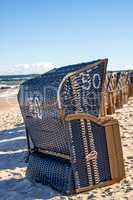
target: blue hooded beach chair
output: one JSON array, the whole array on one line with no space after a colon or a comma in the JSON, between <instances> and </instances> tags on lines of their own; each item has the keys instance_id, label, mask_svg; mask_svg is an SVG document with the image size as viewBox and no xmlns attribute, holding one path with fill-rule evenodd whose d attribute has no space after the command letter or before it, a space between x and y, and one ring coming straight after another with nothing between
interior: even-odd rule
<instances>
[{"instance_id":1,"label":"blue hooded beach chair","mask_svg":"<svg viewBox=\"0 0 133 200\"><path fill-rule=\"evenodd\" d=\"M87 63L76 64L54 69L44 74L27 81L22 84L19 91L18 98L25 125L26 131L29 154L29 158L27 170L27 177L43 184L47 184L59 191L68 194L77 193L99 187L112 184L121 180L124 176L124 171L123 160L120 136L118 121L112 118L102 116L102 99L103 89L106 73L107 59L103 59Z\"/></svg>"}]
</instances>

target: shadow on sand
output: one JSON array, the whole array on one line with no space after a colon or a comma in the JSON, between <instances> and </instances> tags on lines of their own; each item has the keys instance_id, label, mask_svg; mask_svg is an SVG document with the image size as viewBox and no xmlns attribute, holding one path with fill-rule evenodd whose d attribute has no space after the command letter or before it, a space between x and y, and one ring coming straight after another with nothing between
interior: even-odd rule
<instances>
[{"instance_id":1,"label":"shadow on sand","mask_svg":"<svg viewBox=\"0 0 133 200\"><path fill-rule=\"evenodd\" d=\"M27 164L25 162L26 157L27 153L27 146L25 133L25 129L23 124L17 124L15 128L9 130L1 131L0 132L0 199L5 200L20 200L47 199L54 198L59 195L58 193L48 186L33 182L30 182L25 176L25 172Z\"/></svg>"}]
</instances>

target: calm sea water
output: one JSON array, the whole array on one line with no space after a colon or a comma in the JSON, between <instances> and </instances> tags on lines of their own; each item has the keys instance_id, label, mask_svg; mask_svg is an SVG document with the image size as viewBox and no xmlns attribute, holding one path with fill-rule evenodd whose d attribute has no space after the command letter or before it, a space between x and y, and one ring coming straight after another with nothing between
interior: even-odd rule
<instances>
[{"instance_id":1,"label":"calm sea water","mask_svg":"<svg viewBox=\"0 0 133 200\"><path fill-rule=\"evenodd\" d=\"M2 89L6 87L9 87L18 86L24 81L28 79L30 79L38 75L10 75L4 76L6 75L2 76L0 74L0 89Z\"/></svg>"},{"instance_id":2,"label":"calm sea water","mask_svg":"<svg viewBox=\"0 0 133 200\"><path fill-rule=\"evenodd\" d=\"M20 84L25 81L25 80L30 79L38 75L13 75L1 76L0 74L0 100L3 100L4 98L4 101L7 101L12 98L16 98L19 88Z\"/></svg>"}]
</instances>

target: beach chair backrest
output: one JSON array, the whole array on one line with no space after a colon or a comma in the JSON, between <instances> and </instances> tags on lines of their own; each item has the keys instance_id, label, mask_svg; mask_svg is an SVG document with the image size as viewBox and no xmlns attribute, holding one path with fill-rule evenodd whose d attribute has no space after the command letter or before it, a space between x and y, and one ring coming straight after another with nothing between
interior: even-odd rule
<instances>
[{"instance_id":1,"label":"beach chair backrest","mask_svg":"<svg viewBox=\"0 0 133 200\"><path fill-rule=\"evenodd\" d=\"M31 140L35 149L38 151L46 151L52 154L61 154L69 156L70 155L68 133L68 129L65 124L62 118L61 112L58 103L58 90L60 90L60 85L66 76L72 73L79 83L80 97L81 101L86 100L82 104L84 107L83 113L88 109L88 113L93 111L95 115L99 115L100 103L100 93L102 88L102 84L104 77L104 68L102 64L101 66L102 61L97 61L95 62L85 63L63 67L58 69L54 69L47 73L27 81L21 85L21 88L18 96L22 113L25 121L27 133ZM77 100L74 95L75 90L72 90L72 96L71 95L71 86L74 86L72 79L69 87L66 82L62 92L63 92L63 97L65 97L64 92L65 94L67 88L68 97L67 101L70 101L73 97L74 105L68 104L67 108L64 101L62 107L65 112L71 113L74 106L74 111L82 111L77 108L78 104L76 102ZM90 85L86 85L88 80L91 76L92 77ZM88 101L94 101L97 103L90 102L91 107L87 106ZM86 86L82 94L81 88ZM92 65L96 66L92 69L89 68ZM77 76L77 71L79 72L78 77ZM94 70L96 73L92 74ZM90 87L88 91L86 90ZM86 95L87 91L89 93ZM93 95L89 97L90 94ZM88 97L91 98L89 99L86 98ZM91 87L94 86L94 89ZM84 85L82 84L84 81Z\"/></svg>"},{"instance_id":2,"label":"beach chair backrest","mask_svg":"<svg viewBox=\"0 0 133 200\"><path fill-rule=\"evenodd\" d=\"M60 85L58 92L58 97L59 109L61 109L64 116L75 113L84 113L93 115L99 117L101 114L101 108L102 94L104 87L105 76L106 70L107 60L102 60L90 65L89 65L82 69L67 75L63 80Z\"/></svg>"}]
</instances>

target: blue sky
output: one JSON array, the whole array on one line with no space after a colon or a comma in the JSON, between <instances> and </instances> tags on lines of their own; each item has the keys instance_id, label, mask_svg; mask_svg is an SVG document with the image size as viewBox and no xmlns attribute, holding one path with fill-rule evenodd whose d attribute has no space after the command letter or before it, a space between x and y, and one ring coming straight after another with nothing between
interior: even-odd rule
<instances>
[{"instance_id":1,"label":"blue sky","mask_svg":"<svg viewBox=\"0 0 133 200\"><path fill-rule=\"evenodd\" d=\"M43 63L44 68L47 68L49 62L58 66L81 62L89 61L100 58L109 57L109 68L112 69L131 68L133 65L133 0L56 0L0 0L0 74L5 73L12 73L19 68L19 72L25 73L23 65L32 67L33 65L28 64L36 64Z\"/></svg>"}]
</instances>

